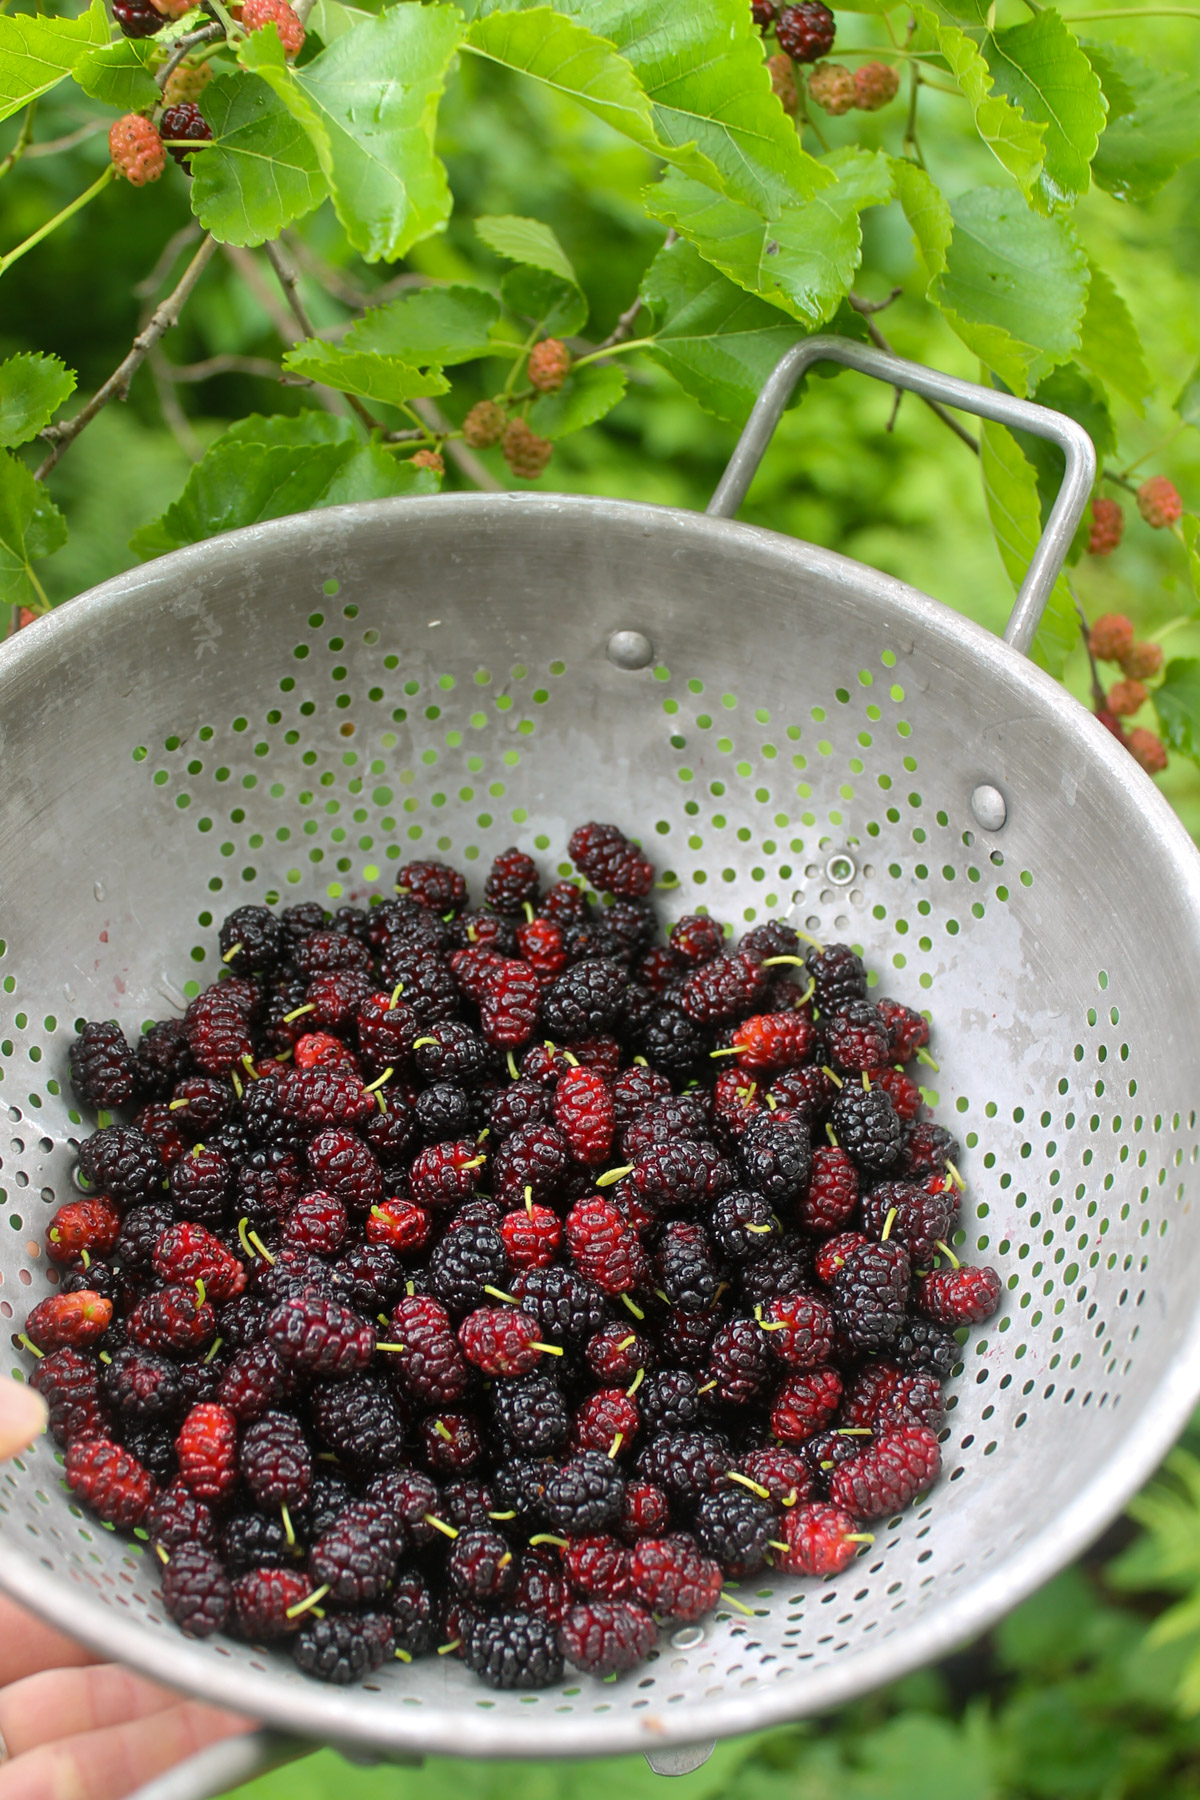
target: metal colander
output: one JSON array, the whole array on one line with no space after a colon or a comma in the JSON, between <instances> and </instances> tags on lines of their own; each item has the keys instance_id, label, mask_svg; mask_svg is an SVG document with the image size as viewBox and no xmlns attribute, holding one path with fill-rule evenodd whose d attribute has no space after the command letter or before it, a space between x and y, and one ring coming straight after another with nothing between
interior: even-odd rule
<instances>
[{"instance_id":1,"label":"metal colander","mask_svg":"<svg viewBox=\"0 0 1200 1800\"><path fill-rule=\"evenodd\" d=\"M358 1689L328 1690L299 1676L288 1659L227 1640L186 1641L163 1616L156 1559L71 1503L52 1440L0 1472L0 1586L88 1643L157 1677L302 1736L375 1751L538 1757L668 1750L829 1708L940 1654L986 1625L1078 1553L1145 1477L1183 1423L1199 1384L1196 1067L1200 990L1200 857L1152 785L1106 731L1022 655L1091 485L1091 445L1069 420L834 339L801 344L776 371L710 512L733 511L797 375L819 355L1054 439L1067 453L1067 480L1005 644L910 587L829 552L718 517L580 497L458 495L334 508L233 533L122 575L18 635L0 654L0 868L3 872L0 1310L9 1369L26 1364L14 1334L51 1279L41 1244L50 1209L72 1191L73 1141L92 1126L74 1110L64 1071L76 1019L117 1016L128 1030L182 1007L218 971L215 925L239 902L338 901L390 892L397 862L434 854L482 876L493 854L513 841L555 869L577 821L611 818L638 835L666 880L665 915L703 907L738 928L780 914L816 936L859 943L884 990L934 1015L933 1100L963 1142L965 1254L1003 1271L1002 1312L970 1336L950 1401L942 1480L835 1580L753 1579L703 1625L663 1633L656 1656L614 1684L574 1677L534 1695L489 1692L449 1656L389 1666Z\"/></svg>"}]
</instances>

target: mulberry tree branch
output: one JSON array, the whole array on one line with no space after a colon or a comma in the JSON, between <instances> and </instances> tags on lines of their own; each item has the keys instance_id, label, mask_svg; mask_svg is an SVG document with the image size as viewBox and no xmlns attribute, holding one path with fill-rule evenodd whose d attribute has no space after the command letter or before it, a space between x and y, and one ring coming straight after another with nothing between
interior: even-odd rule
<instances>
[{"instance_id":1,"label":"mulberry tree branch","mask_svg":"<svg viewBox=\"0 0 1200 1800\"><path fill-rule=\"evenodd\" d=\"M53 447L36 472L36 479L43 481L70 445L111 399L126 400L134 376L151 351L169 329L177 323L182 310L216 249L216 241L209 235L200 245L176 287L156 309L134 339L130 351L88 403L71 419L45 427L39 435Z\"/></svg>"}]
</instances>

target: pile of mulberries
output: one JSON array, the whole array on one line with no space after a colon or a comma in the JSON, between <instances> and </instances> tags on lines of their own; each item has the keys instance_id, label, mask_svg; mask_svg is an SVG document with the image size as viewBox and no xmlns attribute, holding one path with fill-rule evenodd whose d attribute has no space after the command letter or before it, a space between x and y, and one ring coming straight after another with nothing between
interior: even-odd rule
<instances>
[{"instance_id":1,"label":"pile of mulberries","mask_svg":"<svg viewBox=\"0 0 1200 1800\"><path fill-rule=\"evenodd\" d=\"M697 1619L762 1570L832 1576L939 1475L944 1394L966 1328L995 1312L1000 1278L954 1255L962 1184L953 1137L928 1116L913 1065L928 1056L928 1021L899 1001L871 995L863 961L846 945L817 945L777 918L734 939L702 914L676 920L664 942L650 904L654 868L616 826L588 822L570 838L578 880L544 883L528 854L498 856L476 911L459 872L432 860L400 868L394 896L360 909L238 907L219 928L220 979L130 1045L116 1021L80 1021L69 1076L81 1103L116 1118L79 1144L79 1197L57 1209L45 1238L57 1281L22 1329L74 1497L113 1527L140 1530L160 1563L163 1606L185 1633L285 1645L303 1672L333 1683L356 1681L388 1659L452 1653L493 1687L543 1687L573 1668L603 1678L632 1668L652 1651L660 1624Z\"/></svg>"}]
</instances>

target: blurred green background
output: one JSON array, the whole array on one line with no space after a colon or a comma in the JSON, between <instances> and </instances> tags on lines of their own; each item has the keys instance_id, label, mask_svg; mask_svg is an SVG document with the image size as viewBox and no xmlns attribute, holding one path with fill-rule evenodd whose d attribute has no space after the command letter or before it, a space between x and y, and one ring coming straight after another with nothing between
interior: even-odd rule
<instances>
[{"instance_id":1,"label":"blurred green background","mask_svg":"<svg viewBox=\"0 0 1200 1800\"><path fill-rule=\"evenodd\" d=\"M511 1765L431 1761L423 1769L357 1768L326 1751L238 1791L249 1800L437 1800L450 1789L466 1800L657 1800L669 1791L692 1800L1165 1800L1200 1794L1200 1722L1176 1699L1179 1677L1198 1652L1194 1630L1163 1641L1165 1606L1200 1587L1200 1511L1176 1489L1172 1519L1146 1535L1128 1521L978 1645L833 1717L720 1746L706 1768L666 1789L639 1758L600 1763ZM591 342L600 341L632 298L663 233L647 222L638 194L651 172L647 159L596 120L475 60L459 72L443 109L441 143L458 204L449 232L418 248L403 269L366 268L348 250L327 206L290 245L317 325L334 326L355 315L335 293L370 292L404 271L436 277L490 272L469 221L481 213L534 215L554 226L592 302ZM815 541L897 575L997 631L1013 600L987 523L975 457L920 403L906 397L889 429L893 395L855 376L816 381L779 430L741 515L756 524ZM297 411L312 399L255 371L279 360L286 319L269 265L255 252L215 259L164 352L200 380L174 378L162 364L143 368L126 405L108 407L50 478L51 493L70 521L71 541L41 571L55 604L135 563L127 540L179 493L190 464L227 423L249 412ZM78 371L82 394L105 379L189 252L185 177L173 168L159 185L136 193L118 184L25 260L0 289L0 353L52 350ZM1170 474L1190 511L1200 510L1200 435L1176 421L1169 403L1200 358L1200 163L1191 163L1149 204L1134 210L1096 191L1080 207L1080 223L1132 308L1163 403L1142 419L1120 407L1117 465ZM701 509L732 450L737 431L705 414L648 360L632 356L629 395L600 425L560 444L542 486ZM1170 626L1169 654L1200 654L1200 626L1171 623L1193 607L1179 543L1142 525L1128 506L1126 543L1109 563L1084 557L1072 579L1087 616L1124 610L1145 637ZM900 353L968 377L977 374L971 355L919 296L908 230L897 208L868 211L860 292L873 298L906 291L877 321ZM5 241L18 241L82 189L108 159L102 131L61 156L25 160L3 186ZM956 99L927 91L923 149L948 192L997 178ZM1164 66L1200 66L1200 16L1095 24ZM1200 774L1176 757L1159 783L1195 835L1200 835ZM75 90L43 103L38 138L69 134L98 116ZM457 420L497 376L485 363L459 377L447 409ZM856 124L856 130L897 151L901 107ZM841 14L842 42L874 42L869 18ZM1087 696L1083 655L1068 668L1068 686ZM484 457L499 480L505 469L494 451ZM830 134L849 136L850 121L833 121Z\"/></svg>"}]
</instances>

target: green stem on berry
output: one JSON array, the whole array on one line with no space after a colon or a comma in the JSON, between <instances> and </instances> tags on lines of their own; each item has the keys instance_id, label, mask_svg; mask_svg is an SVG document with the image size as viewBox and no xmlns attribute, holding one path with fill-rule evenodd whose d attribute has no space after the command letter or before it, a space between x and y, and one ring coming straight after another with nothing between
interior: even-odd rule
<instances>
[{"instance_id":1,"label":"green stem on berry","mask_svg":"<svg viewBox=\"0 0 1200 1800\"><path fill-rule=\"evenodd\" d=\"M886 1242L888 1239L897 1214L897 1208L893 1206L889 1210L886 1217L883 1229L881 1233L881 1242Z\"/></svg>"},{"instance_id":2,"label":"green stem on berry","mask_svg":"<svg viewBox=\"0 0 1200 1800\"><path fill-rule=\"evenodd\" d=\"M483 1291L492 1297L512 1305L520 1305L519 1301L512 1295L491 1285L485 1285Z\"/></svg>"},{"instance_id":3,"label":"green stem on berry","mask_svg":"<svg viewBox=\"0 0 1200 1800\"><path fill-rule=\"evenodd\" d=\"M247 35L243 27L235 22L227 11L221 0L205 0L211 10L224 28L227 40L234 42Z\"/></svg>"},{"instance_id":4,"label":"green stem on berry","mask_svg":"<svg viewBox=\"0 0 1200 1800\"><path fill-rule=\"evenodd\" d=\"M630 340L601 350L597 350L575 360L572 365L573 370L602 359L607 359L630 351L652 346L658 341L654 335Z\"/></svg>"},{"instance_id":5,"label":"green stem on berry","mask_svg":"<svg viewBox=\"0 0 1200 1800\"><path fill-rule=\"evenodd\" d=\"M626 1391L626 1396L631 1397L635 1394L645 1377L645 1368L641 1366L638 1370L631 1384ZM631 1343L635 1341L635 1337L631 1335L627 1342Z\"/></svg>"},{"instance_id":6,"label":"green stem on berry","mask_svg":"<svg viewBox=\"0 0 1200 1800\"><path fill-rule=\"evenodd\" d=\"M427 1511L423 1516L425 1522L433 1528L441 1532L452 1540L457 1538L459 1534L458 1530L451 1525Z\"/></svg>"},{"instance_id":7,"label":"green stem on berry","mask_svg":"<svg viewBox=\"0 0 1200 1800\"><path fill-rule=\"evenodd\" d=\"M961 1191L965 1192L967 1184L954 1163L947 1159L945 1167L953 1182Z\"/></svg>"},{"instance_id":8,"label":"green stem on berry","mask_svg":"<svg viewBox=\"0 0 1200 1800\"><path fill-rule=\"evenodd\" d=\"M256 1230L250 1230L248 1234L249 1239L257 1254L262 1256L267 1263L273 1266L275 1262L275 1257L266 1247Z\"/></svg>"},{"instance_id":9,"label":"green stem on berry","mask_svg":"<svg viewBox=\"0 0 1200 1800\"><path fill-rule=\"evenodd\" d=\"M284 1615L289 1619L294 1619L299 1617L305 1612L318 1605L329 1591L329 1584L324 1584L314 1590L301 1601L286 1610Z\"/></svg>"},{"instance_id":10,"label":"green stem on berry","mask_svg":"<svg viewBox=\"0 0 1200 1800\"><path fill-rule=\"evenodd\" d=\"M753 1610L729 1594L726 1589L721 1589L720 1598L729 1605L749 1617L755 1616Z\"/></svg>"},{"instance_id":11,"label":"green stem on berry","mask_svg":"<svg viewBox=\"0 0 1200 1800\"><path fill-rule=\"evenodd\" d=\"M726 1478L743 1486L762 1500L770 1500L770 1492L768 1488L746 1476L739 1471L730 1469L725 1472Z\"/></svg>"},{"instance_id":12,"label":"green stem on berry","mask_svg":"<svg viewBox=\"0 0 1200 1800\"><path fill-rule=\"evenodd\" d=\"M296 1544L296 1535L288 1507L285 1503L280 1509L282 1522L284 1526L286 1538L290 1547L294 1548Z\"/></svg>"},{"instance_id":13,"label":"green stem on berry","mask_svg":"<svg viewBox=\"0 0 1200 1800\"><path fill-rule=\"evenodd\" d=\"M622 1294L620 1297L622 1302L639 1322L644 1320L645 1316L644 1311L632 1300L628 1294Z\"/></svg>"},{"instance_id":14,"label":"green stem on berry","mask_svg":"<svg viewBox=\"0 0 1200 1800\"><path fill-rule=\"evenodd\" d=\"M315 1003L306 1003L294 1009L283 1017L281 1022L290 1023L310 1012L316 1010Z\"/></svg>"},{"instance_id":15,"label":"green stem on berry","mask_svg":"<svg viewBox=\"0 0 1200 1800\"><path fill-rule=\"evenodd\" d=\"M569 1547L567 1539L548 1533L540 1533L533 1536L528 1540L531 1547L546 1544L553 1544L565 1550Z\"/></svg>"},{"instance_id":16,"label":"green stem on berry","mask_svg":"<svg viewBox=\"0 0 1200 1800\"><path fill-rule=\"evenodd\" d=\"M625 1165L615 1169L609 1170L595 1179L595 1187L602 1188L611 1186L633 1171L634 1165Z\"/></svg>"},{"instance_id":17,"label":"green stem on berry","mask_svg":"<svg viewBox=\"0 0 1200 1800\"><path fill-rule=\"evenodd\" d=\"M924 1047L919 1047L916 1053L917 1060L932 1068L936 1072L940 1072L940 1066Z\"/></svg>"},{"instance_id":18,"label":"green stem on berry","mask_svg":"<svg viewBox=\"0 0 1200 1800\"><path fill-rule=\"evenodd\" d=\"M388 1066L382 1074L371 1083L366 1086L363 1091L367 1093L374 1093L395 1075L393 1066Z\"/></svg>"},{"instance_id":19,"label":"green stem on berry","mask_svg":"<svg viewBox=\"0 0 1200 1800\"><path fill-rule=\"evenodd\" d=\"M943 1240L935 1240L936 1248L944 1253L949 1259L951 1263L956 1270L962 1266L952 1249Z\"/></svg>"},{"instance_id":20,"label":"green stem on berry","mask_svg":"<svg viewBox=\"0 0 1200 1800\"><path fill-rule=\"evenodd\" d=\"M923 170L926 166L917 135L917 120L919 93L923 81L917 63L913 62L910 74L910 89L909 104L902 144L902 148L907 152L911 150L912 157Z\"/></svg>"},{"instance_id":21,"label":"green stem on berry","mask_svg":"<svg viewBox=\"0 0 1200 1800\"><path fill-rule=\"evenodd\" d=\"M18 1340L23 1346L27 1350L39 1360L43 1358L45 1353L39 1349L25 1333L18 1333Z\"/></svg>"},{"instance_id":22,"label":"green stem on berry","mask_svg":"<svg viewBox=\"0 0 1200 1800\"><path fill-rule=\"evenodd\" d=\"M398 1659L407 1664L413 1662L412 1654L401 1648L396 1648L394 1652L394 1658Z\"/></svg>"},{"instance_id":23,"label":"green stem on berry","mask_svg":"<svg viewBox=\"0 0 1200 1800\"><path fill-rule=\"evenodd\" d=\"M615 1460L624 1441L624 1432L618 1431L614 1434L614 1439L607 1452L607 1456L609 1460Z\"/></svg>"},{"instance_id":24,"label":"green stem on berry","mask_svg":"<svg viewBox=\"0 0 1200 1800\"><path fill-rule=\"evenodd\" d=\"M840 1089L844 1087L844 1080L828 1065L822 1065L822 1072L828 1078Z\"/></svg>"},{"instance_id":25,"label":"green stem on berry","mask_svg":"<svg viewBox=\"0 0 1200 1800\"><path fill-rule=\"evenodd\" d=\"M400 1353L404 1351L406 1346L401 1343L377 1341L374 1347L376 1351L381 1351L393 1353Z\"/></svg>"},{"instance_id":26,"label":"green stem on berry","mask_svg":"<svg viewBox=\"0 0 1200 1800\"><path fill-rule=\"evenodd\" d=\"M514 1081L520 1079L520 1073L516 1063L513 1052L510 1048L506 1054L506 1064L511 1077Z\"/></svg>"},{"instance_id":27,"label":"green stem on berry","mask_svg":"<svg viewBox=\"0 0 1200 1800\"><path fill-rule=\"evenodd\" d=\"M492 1520L500 1522L515 1519L517 1515L515 1510L509 1510L505 1511L490 1511L487 1516Z\"/></svg>"},{"instance_id":28,"label":"green stem on berry","mask_svg":"<svg viewBox=\"0 0 1200 1800\"><path fill-rule=\"evenodd\" d=\"M463 1641L460 1635L446 1644L437 1647L436 1653L440 1656L446 1655L452 1653L460 1647Z\"/></svg>"}]
</instances>

